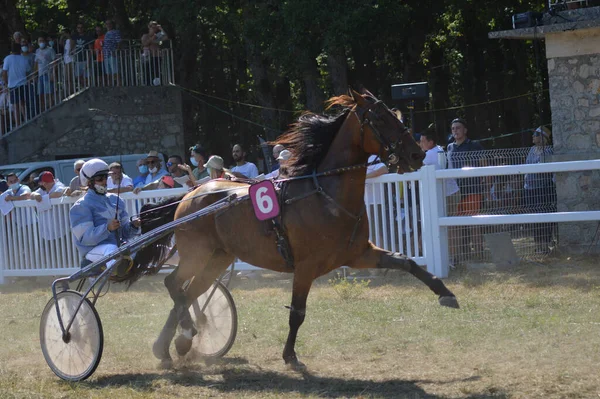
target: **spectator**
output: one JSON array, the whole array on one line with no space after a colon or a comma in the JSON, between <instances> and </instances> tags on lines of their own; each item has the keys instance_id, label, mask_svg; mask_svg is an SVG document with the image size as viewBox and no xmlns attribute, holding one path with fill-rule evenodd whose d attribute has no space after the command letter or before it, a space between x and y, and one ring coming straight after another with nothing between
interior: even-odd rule
<instances>
[{"instance_id":1,"label":"spectator","mask_svg":"<svg viewBox=\"0 0 600 399\"><path fill-rule=\"evenodd\" d=\"M221 156L214 155L209 158L207 163L203 166L209 170L209 174L211 179L231 179L233 176L230 171L224 168L224 162Z\"/></svg>"},{"instance_id":2,"label":"spectator","mask_svg":"<svg viewBox=\"0 0 600 399\"><path fill-rule=\"evenodd\" d=\"M96 80L96 86L101 86L100 82L103 81L104 72L103 71L103 60L104 62L103 53L103 42L105 37L103 27L98 24L95 28L96 39L95 40L93 46L95 56L94 73L94 77Z\"/></svg>"},{"instance_id":3,"label":"spectator","mask_svg":"<svg viewBox=\"0 0 600 399\"><path fill-rule=\"evenodd\" d=\"M51 48L56 52L54 53L59 54L58 48L58 44L56 40L55 39L55 35L48 35L46 39L47 39L47 43L49 48Z\"/></svg>"},{"instance_id":4,"label":"spectator","mask_svg":"<svg viewBox=\"0 0 600 399\"><path fill-rule=\"evenodd\" d=\"M167 167L170 176L174 178L175 182L175 187L182 187L187 186L192 187L196 185L196 180L192 170L190 166L184 163L182 158L178 155L174 155L168 158Z\"/></svg>"},{"instance_id":5,"label":"spectator","mask_svg":"<svg viewBox=\"0 0 600 399\"><path fill-rule=\"evenodd\" d=\"M103 46L104 72L112 85L119 85L118 57L117 51L122 38L119 30L115 29L114 21L110 20L106 20L106 32L104 37Z\"/></svg>"},{"instance_id":6,"label":"spectator","mask_svg":"<svg viewBox=\"0 0 600 399\"><path fill-rule=\"evenodd\" d=\"M77 160L74 164L74 169L75 177L73 177L69 184L69 189L70 189L73 196L81 194L82 187L80 177L80 172L82 167L85 162L84 160L80 159L81 160Z\"/></svg>"},{"instance_id":7,"label":"spectator","mask_svg":"<svg viewBox=\"0 0 600 399\"><path fill-rule=\"evenodd\" d=\"M54 91L54 74L49 71L49 64L56 59L56 54L53 48L48 46L44 37L43 36L38 38L38 44L39 48L36 51L35 56L35 60L38 73L38 92L40 104L40 110L44 110L53 106L53 98L52 94Z\"/></svg>"},{"instance_id":8,"label":"spectator","mask_svg":"<svg viewBox=\"0 0 600 399\"><path fill-rule=\"evenodd\" d=\"M553 173L531 173L524 176L524 200L526 213L537 213L556 212L556 207L557 199ZM533 145L529 151L526 160L526 164L531 164L542 163L550 161L553 154L552 147L548 146L551 133L549 129L543 126L539 126L533 133ZM547 254L552 241L552 236L553 224L549 223L537 223L532 225L535 244L536 244L536 252L542 254Z\"/></svg>"},{"instance_id":9,"label":"spectator","mask_svg":"<svg viewBox=\"0 0 600 399\"><path fill-rule=\"evenodd\" d=\"M74 84L73 70L74 60L73 53L74 55L75 45L74 41L72 38L70 29L64 28L62 33L62 37L64 44L64 52L63 56L64 64L64 80L65 88L67 96L73 94L75 89Z\"/></svg>"},{"instance_id":10,"label":"spectator","mask_svg":"<svg viewBox=\"0 0 600 399\"><path fill-rule=\"evenodd\" d=\"M209 172L204 166L205 162L206 164L207 155L206 151L198 144L190 148L191 156L191 164L195 167L192 172L196 180L200 180L201 179L209 176Z\"/></svg>"},{"instance_id":11,"label":"spectator","mask_svg":"<svg viewBox=\"0 0 600 399\"><path fill-rule=\"evenodd\" d=\"M378 187L372 187L372 185L367 185L365 192L365 203L367 204L368 214L367 214L369 222L371 236L377 245L382 247L384 246L383 223L385 199L381 194ZM366 179L371 179L388 173L389 171L386 165L375 155L371 155L368 159L368 165L366 173ZM376 226L379 226L378 230Z\"/></svg>"},{"instance_id":12,"label":"spectator","mask_svg":"<svg viewBox=\"0 0 600 399\"><path fill-rule=\"evenodd\" d=\"M243 148L240 144L233 145L232 154L233 159L237 164L231 170L231 172L235 177L252 179L258 176L258 170L255 164L246 161L246 153Z\"/></svg>"},{"instance_id":13,"label":"spectator","mask_svg":"<svg viewBox=\"0 0 600 399\"><path fill-rule=\"evenodd\" d=\"M20 31L19 33L18 31L14 33L13 36L14 43L20 44L21 43L21 39L25 37L24 36Z\"/></svg>"},{"instance_id":14,"label":"spectator","mask_svg":"<svg viewBox=\"0 0 600 399\"><path fill-rule=\"evenodd\" d=\"M0 194L5 192L5 191L9 189L9 186L7 181L4 176L5 175L0 174Z\"/></svg>"},{"instance_id":15,"label":"spectator","mask_svg":"<svg viewBox=\"0 0 600 399\"><path fill-rule=\"evenodd\" d=\"M108 178L107 184L107 188L109 193L114 193L121 194L119 193L129 192L133 191L134 187L132 179L130 177L123 173L122 165L118 162L112 162L109 167L110 174Z\"/></svg>"},{"instance_id":16,"label":"spectator","mask_svg":"<svg viewBox=\"0 0 600 399\"><path fill-rule=\"evenodd\" d=\"M25 103L26 107L25 111L26 115L25 114L26 121L32 118L38 113L37 102L36 85L32 78L26 79L25 88ZM30 71L34 72L36 63L35 60L35 54L31 45L27 39L23 38L21 40L21 55L26 58L28 62L30 67Z\"/></svg>"},{"instance_id":17,"label":"spectator","mask_svg":"<svg viewBox=\"0 0 600 399\"><path fill-rule=\"evenodd\" d=\"M420 135L420 145L425 154L424 165L435 165L436 169L446 169L444 149L436 143L435 131L432 125L427 130ZM449 217L457 215L457 211L460 200L460 191L456 179L444 179L444 194L446 198L446 213ZM458 246L457 237L457 231L456 227L448 227L448 242L451 262L455 262L456 252ZM443 154L443 162L440 164L440 154Z\"/></svg>"},{"instance_id":18,"label":"spectator","mask_svg":"<svg viewBox=\"0 0 600 399\"><path fill-rule=\"evenodd\" d=\"M168 37L160 25L155 21L151 21L148 25L148 33L144 34L141 39L143 48L142 51L142 56L144 60L144 64L143 69L145 70L146 82L147 85L160 85L161 67L160 49L159 46L162 41L168 40Z\"/></svg>"},{"instance_id":19,"label":"spectator","mask_svg":"<svg viewBox=\"0 0 600 399\"><path fill-rule=\"evenodd\" d=\"M86 194L75 203L69 212L71 229L75 243L80 253L86 259L93 262L116 251L122 240L127 240L139 233L140 221L136 219L131 221L127 213L125 203L117 196L113 194L107 194L107 179L109 172L108 164L99 159L91 159L84 164L81 172L82 184L88 188ZM123 269L120 264L116 266L116 271L119 275L127 271L131 264L129 258L124 258ZM105 266L112 267L117 260L110 260Z\"/></svg>"},{"instance_id":20,"label":"spectator","mask_svg":"<svg viewBox=\"0 0 600 399\"><path fill-rule=\"evenodd\" d=\"M76 33L71 37L75 45L75 75L81 88L88 86L89 74L89 70L91 61L90 52L84 50L92 50L93 48L94 39L86 33L83 23L79 22L76 27Z\"/></svg>"},{"instance_id":21,"label":"spectator","mask_svg":"<svg viewBox=\"0 0 600 399\"><path fill-rule=\"evenodd\" d=\"M7 88L3 79L0 79L0 136L6 134L10 129L8 121L11 109L10 108L9 93ZM3 67L3 63L0 63L0 72Z\"/></svg>"},{"instance_id":22,"label":"spectator","mask_svg":"<svg viewBox=\"0 0 600 399\"><path fill-rule=\"evenodd\" d=\"M161 162L158 156L158 152L153 150L149 152L146 161L148 168L148 174L145 181L143 186L136 187L133 191L136 194L143 190L150 190L158 188L158 183L160 183L160 179L164 176L168 174L168 172L162 168Z\"/></svg>"},{"instance_id":23,"label":"spectator","mask_svg":"<svg viewBox=\"0 0 600 399\"><path fill-rule=\"evenodd\" d=\"M272 166L271 171L272 172L279 170L280 165L279 164L279 157L280 153L286 148L282 145L278 144L274 146L272 151L275 161Z\"/></svg>"},{"instance_id":24,"label":"spectator","mask_svg":"<svg viewBox=\"0 0 600 399\"><path fill-rule=\"evenodd\" d=\"M18 176L14 173L10 173L7 177L7 181L9 188L12 192L5 197L5 201L11 201L26 200L30 199L31 189L26 185L21 184Z\"/></svg>"},{"instance_id":25,"label":"spectator","mask_svg":"<svg viewBox=\"0 0 600 399\"><path fill-rule=\"evenodd\" d=\"M64 195L70 195L71 192L69 188L64 186L61 182L55 179L53 174L49 171L44 171L39 175L38 182L40 187L31 194L31 199L41 202L43 196L49 195L50 198L58 198Z\"/></svg>"},{"instance_id":26,"label":"spectator","mask_svg":"<svg viewBox=\"0 0 600 399\"><path fill-rule=\"evenodd\" d=\"M33 48L27 39L23 38L21 40L21 55L27 58L28 61L30 65L32 72L35 66L35 53L33 52Z\"/></svg>"},{"instance_id":27,"label":"spectator","mask_svg":"<svg viewBox=\"0 0 600 399\"><path fill-rule=\"evenodd\" d=\"M292 153L288 150L283 149L280 153L279 152L277 159L276 157L277 164L278 166L283 163L284 163L291 158ZM279 177L279 173L280 169L277 169L265 175L265 179L276 179Z\"/></svg>"},{"instance_id":28,"label":"spectator","mask_svg":"<svg viewBox=\"0 0 600 399\"><path fill-rule=\"evenodd\" d=\"M145 158L144 158L137 161L136 165L140 174L133 180L134 189L138 187L142 187L145 183L146 178L148 175L148 169L147 162Z\"/></svg>"},{"instance_id":29,"label":"spectator","mask_svg":"<svg viewBox=\"0 0 600 399\"><path fill-rule=\"evenodd\" d=\"M13 107L14 114L14 118L12 122L12 127L19 126L24 115L25 109L27 75L31 72L31 67L27 58L21 56L22 49L20 43L14 43L11 55L7 56L4 60L2 77L4 82L4 86L9 88L10 92L10 101Z\"/></svg>"},{"instance_id":30,"label":"spectator","mask_svg":"<svg viewBox=\"0 0 600 399\"><path fill-rule=\"evenodd\" d=\"M448 145L448 167L453 168L476 167L483 166L481 159L483 148L478 142L473 141L467 137L468 131L467 122L460 118L452 120L451 128L454 142ZM482 195L484 187L481 178L476 177L474 178L468 178L458 179L457 183L460 190L461 198L457 208L457 215L462 216L472 216L480 213L482 201ZM470 226L460 229L457 238L459 249L455 252L457 256L456 262L461 262L465 259L471 257L471 243L473 247L474 254L483 254L483 244L481 232L479 226Z\"/></svg>"}]
</instances>

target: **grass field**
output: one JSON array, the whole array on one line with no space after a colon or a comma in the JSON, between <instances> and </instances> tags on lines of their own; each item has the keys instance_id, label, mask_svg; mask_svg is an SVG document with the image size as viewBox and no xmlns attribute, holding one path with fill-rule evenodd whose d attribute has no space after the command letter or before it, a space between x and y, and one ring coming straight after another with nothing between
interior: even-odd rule
<instances>
[{"instance_id":1,"label":"grass field","mask_svg":"<svg viewBox=\"0 0 600 399\"><path fill-rule=\"evenodd\" d=\"M300 331L297 352L307 367L305 374L291 371L284 366L281 356L288 329L285 305L289 304L291 281L272 278L236 281L232 290L239 312L239 328L235 346L225 358L213 364L185 359L176 360L174 370L160 370L151 352L151 346L166 319L171 303L159 277L144 279L127 292L118 286L100 300L97 307L104 327L105 347L102 360L95 374L83 383L66 383L58 379L46 365L39 347L39 316L50 296L49 281L20 281L0 287L0 398L194 398L215 397L238 398L325 398L342 397L365 398L600 398L600 269L595 259L572 259L566 258L542 264L526 264L507 272L486 270L455 273L446 283L457 295L462 308L455 310L439 307L435 296L423 285L410 276L396 273L374 280L358 299L344 300L325 278L316 283L309 298L307 318Z\"/></svg>"}]
</instances>

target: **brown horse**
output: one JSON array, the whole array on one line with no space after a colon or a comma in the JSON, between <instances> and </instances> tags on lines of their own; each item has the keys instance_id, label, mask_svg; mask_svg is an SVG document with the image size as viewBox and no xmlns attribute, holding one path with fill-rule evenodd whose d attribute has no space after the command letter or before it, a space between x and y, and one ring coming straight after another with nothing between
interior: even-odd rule
<instances>
[{"instance_id":1,"label":"brown horse","mask_svg":"<svg viewBox=\"0 0 600 399\"><path fill-rule=\"evenodd\" d=\"M368 92L362 95L351 90L351 95L331 98L329 104L343 107L343 111L335 117L325 117L309 113L301 116L288 132L276 141L292 152L292 157L280 171L283 186L280 191L281 212L276 233L271 222L257 220L249 200L182 225L174 231L180 256L179 266L164 280L175 305L159 337L153 347L154 355L170 365L169 347L179 322L183 332L174 342L180 356L189 351L195 331L188 308L236 258L266 269L294 274L288 338L283 353L285 362L295 368L302 367L294 350L298 330L305 318L306 302L313 280L343 265L358 269L377 268L402 269L412 274L428 286L438 296L440 305L457 308L459 304L452 292L438 279L401 254L389 252L375 246L368 239L368 221L365 214L364 191L367 159L370 154L379 154L386 163L393 164L401 170L419 169L425 156L406 128L385 105ZM144 232L194 212L232 193L242 196L248 193L249 183L223 180L214 180L195 189L183 198L171 199L157 205L149 205L141 218ZM163 263L167 238L143 249L136 256L131 280L157 269L150 266ZM287 235L287 257L278 248L276 235Z\"/></svg>"}]
</instances>

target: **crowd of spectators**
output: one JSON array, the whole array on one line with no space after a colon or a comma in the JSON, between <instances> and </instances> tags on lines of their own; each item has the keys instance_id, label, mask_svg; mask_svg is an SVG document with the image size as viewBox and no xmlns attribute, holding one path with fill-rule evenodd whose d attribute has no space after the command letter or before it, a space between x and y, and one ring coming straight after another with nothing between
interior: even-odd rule
<instances>
[{"instance_id":1,"label":"crowd of spectators","mask_svg":"<svg viewBox=\"0 0 600 399\"><path fill-rule=\"evenodd\" d=\"M12 39L10 54L3 58L0 68L2 72L0 83L0 135L5 134L71 95L81 88L92 86L117 86L122 84L121 68L132 60L121 60L119 50L124 46L121 34L112 20L108 20L103 24L97 24L92 34L82 22L77 24L73 34L69 28L64 28L58 36L51 34L41 34L34 40L20 32L14 32ZM169 38L158 22L152 21L148 25L148 32L142 36L140 52L142 81L147 85L160 85L160 43Z\"/></svg>"}]
</instances>

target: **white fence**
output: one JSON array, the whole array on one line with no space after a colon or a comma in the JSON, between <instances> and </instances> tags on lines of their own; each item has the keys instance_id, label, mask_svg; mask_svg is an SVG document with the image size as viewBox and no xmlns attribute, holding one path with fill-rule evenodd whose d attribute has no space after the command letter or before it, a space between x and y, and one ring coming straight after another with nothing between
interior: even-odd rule
<instances>
[{"instance_id":1,"label":"white fence","mask_svg":"<svg viewBox=\"0 0 600 399\"><path fill-rule=\"evenodd\" d=\"M448 228L455 226L479 226L588 221L600 221L600 211L588 211L501 215L447 216L443 179L489 176L505 176L535 173L571 172L600 170L600 160L440 170L427 166L416 172L401 175L391 174L368 180L366 185L367 207L371 212L370 235L373 242L387 250L404 253L439 277L446 277L449 271ZM73 243L69 229L68 211L75 199L66 197L52 200L52 209L38 216L33 201L15 201L15 208L6 216L0 216L0 284L6 277L21 276L65 275L78 271L80 258ZM185 192L186 188L140 192L137 196L131 193L121 195L130 214L137 214L143 204ZM240 263L240 268L248 268L248 264Z\"/></svg>"}]
</instances>

